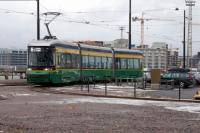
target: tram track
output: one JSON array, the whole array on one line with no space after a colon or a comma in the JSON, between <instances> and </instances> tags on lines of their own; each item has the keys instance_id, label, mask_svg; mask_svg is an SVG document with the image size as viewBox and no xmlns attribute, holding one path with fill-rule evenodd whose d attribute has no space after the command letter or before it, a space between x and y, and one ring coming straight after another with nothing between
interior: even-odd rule
<instances>
[{"instance_id":1,"label":"tram track","mask_svg":"<svg viewBox=\"0 0 200 133\"><path fill-rule=\"evenodd\" d=\"M144 97L136 97L124 96L110 95L96 94L86 93L86 91L80 92L75 92L65 91L61 91L50 89L49 89L46 87L41 87L40 85L40 89L38 86L38 88L34 86L30 86L30 90L35 92L44 93L58 94L65 95L82 96L92 97L109 98L127 99L138 100L160 101L176 102L180 102L195 103L200 103L200 100L186 99L181 99L165 98L160 98Z\"/></svg>"}]
</instances>

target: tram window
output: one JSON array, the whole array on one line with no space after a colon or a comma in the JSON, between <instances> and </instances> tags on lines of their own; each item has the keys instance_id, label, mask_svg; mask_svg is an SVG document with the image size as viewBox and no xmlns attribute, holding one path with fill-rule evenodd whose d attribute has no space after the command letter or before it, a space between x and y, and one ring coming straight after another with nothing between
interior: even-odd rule
<instances>
[{"instance_id":1,"label":"tram window","mask_svg":"<svg viewBox=\"0 0 200 133\"><path fill-rule=\"evenodd\" d=\"M121 59L121 69L127 69L127 59Z\"/></svg>"},{"instance_id":2,"label":"tram window","mask_svg":"<svg viewBox=\"0 0 200 133\"><path fill-rule=\"evenodd\" d=\"M101 57L96 57L96 62L95 63L96 69L101 69L101 59L102 61Z\"/></svg>"},{"instance_id":3,"label":"tram window","mask_svg":"<svg viewBox=\"0 0 200 133\"><path fill-rule=\"evenodd\" d=\"M59 52L57 55L57 66L60 67L61 63L61 54Z\"/></svg>"},{"instance_id":4,"label":"tram window","mask_svg":"<svg viewBox=\"0 0 200 133\"><path fill-rule=\"evenodd\" d=\"M141 59L138 59L139 63L139 68L141 68L145 65L144 64Z\"/></svg>"},{"instance_id":5,"label":"tram window","mask_svg":"<svg viewBox=\"0 0 200 133\"><path fill-rule=\"evenodd\" d=\"M72 55L72 68L79 68L80 64L79 66L80 58L79 60L79 55Z\"/></svg>"},{"instance_id":6,"label":"tram window","mask_svg":"<svg viewBox=\"0 0 200 133\"><path fill-rule=\"evenodd\" d=\"M61 56L60 61L60 68L65 68L66 61L65 58L64 54L61 54L60 58Z\"/></svg>"},{"instance_id":7,"label":"tram window","mask_svg":"<svg viewBox=\"0 0 200 133\"><path fill-rule=\"evenodd\" d=\"M134 68L133 63L134 60L132 59L128 59L128 69L130 69Z\"/></svg>"},{"instance_id":8,"label":"tram window","mask_svg":"<svg viewBox=\"0 0 200 133\"><path fill-rule=\"evenodd\" d=\"M89 59L88 68L95 68L95 61L93 56L89 56Z\"/></svg>"},{"instance_id":9,"label":"tram window","mask_svg":"<svg viewBox=\"0 0 200 133\"><path fill-rule=\"evenodd\" d=\"M104 69L106 69L107 63L107 58L106 57L102 57L102 64L101 68Z\"/></svg>"},{"instance_id":10,"label":"tram window","mask_svg":"<svg viewBox=\"0 0 200 133\"><path fill-rule=\"evenodd\" d=\"M134 59L134 69L139 69L139 59Z\"/></svg>"},{"instance_id":11,"label":"tram window","mask_svg":"<svg viewBox=\"0 0 200 133\"><path fill-rule=\"evenodd\" d=\"M88 56L82 56L83 68L87 68L88 64Z\"/></svg>"},{"instance_id":12,"label":"tram window","mask_svg":"<svg viewBox=\"0 0 200 133\"><path fill-rule=\"evenodd\" d=\"M112 58L110 57L108 57L107 68L110 69L112 68Z\"/></svg>"},{"instance_id":13,"label":"tram window","mask_svg":"<svg viewBox=\"0 0 200 133\"><path fill-rule=\"evenodd\" d=\"M72 55L70 54L65 54L66 64L65 63L66 68L72 68Z\"/></svg>"}]
</instances>

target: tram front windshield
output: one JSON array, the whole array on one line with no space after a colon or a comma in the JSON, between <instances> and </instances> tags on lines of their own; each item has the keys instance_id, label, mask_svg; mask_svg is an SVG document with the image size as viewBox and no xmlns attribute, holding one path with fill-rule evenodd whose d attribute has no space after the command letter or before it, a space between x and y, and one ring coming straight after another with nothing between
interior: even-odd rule
<instances>
[{"instance_id":1,"label":"tram front windshield","mask_svg":"<svg viewBox=\"0 0 200 133\"><path fill-rule=\"evenodd\" d=\"M29 67L52 67L53 65L53 49L50 47L36 47L30 46L29 48L28 46L29 56Z\"/></svg>"}]
</instances>

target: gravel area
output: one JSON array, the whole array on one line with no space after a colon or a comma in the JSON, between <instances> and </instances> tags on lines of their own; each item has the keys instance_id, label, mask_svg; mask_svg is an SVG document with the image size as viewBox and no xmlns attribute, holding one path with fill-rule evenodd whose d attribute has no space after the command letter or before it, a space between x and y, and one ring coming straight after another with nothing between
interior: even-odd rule
<instances>
[{"instance_id":1,"label":"gravel area","mask_svg":"<svg viewBox=\"0 0 200 133\"><path fill-rule=\"evenodd\" d=\"M44 93L33 91L34 88L27 86L0 86L0 95L7 98L3 100L0 99L0 133L22 133L26 132L31 133L38 133L42 132L55 133L69 132L74 133L121 133L198 133L200 130L200 107L198 103L169 102L134 100L123 99L103 98L88 97L68 95L54 94L48 92ZM63 89L63 87L52 87L55 89ZM48 88L53 88L49 87L45 87Z\"/></svg>"}]
</instances>

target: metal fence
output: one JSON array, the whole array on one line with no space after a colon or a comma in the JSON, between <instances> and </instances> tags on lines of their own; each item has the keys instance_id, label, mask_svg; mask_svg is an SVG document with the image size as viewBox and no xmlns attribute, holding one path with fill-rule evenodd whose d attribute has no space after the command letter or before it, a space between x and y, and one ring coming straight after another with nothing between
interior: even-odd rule
<instances>
[{"instance_id":1,"label":"metal fence","mask_svg":"<svg viewBox=\"0 0 200 133\"><path fill-rule=\"evenodd\" d=\"M118 78L112 79L111 77L107 76L104 77L104 81L99 83L96 82L95 77L96 76L86 76L88 77L83 77L81 84L81 91L85 93L85 88L87 88L87 93L92 94L97 94L107 96L117 96L139 98L145 98L166 99L175 99L179 100L184 99L192 99L198 87L198 86L187 88L183 88L183 86L179 85L175 85L173 80L161 80L160 86L158 90L157 88L156 90L151 88L151 83L147 82L148 81L144 78Z\"/></svg>"}]
</instances>

